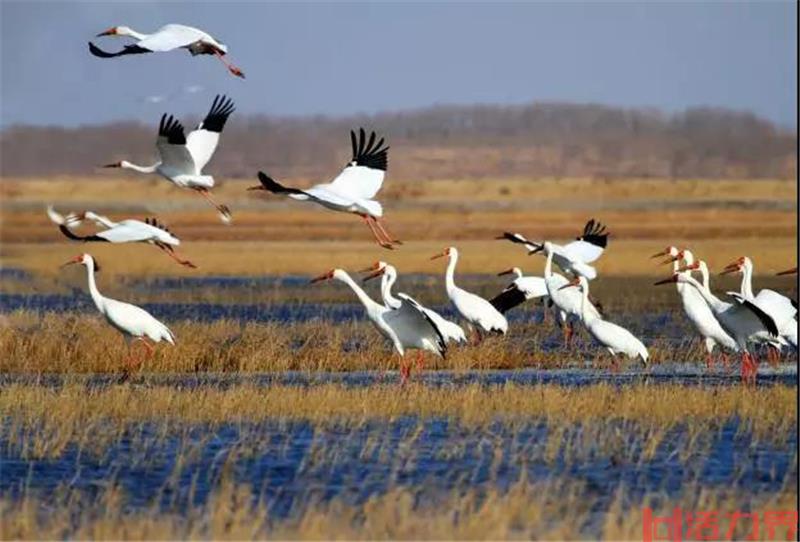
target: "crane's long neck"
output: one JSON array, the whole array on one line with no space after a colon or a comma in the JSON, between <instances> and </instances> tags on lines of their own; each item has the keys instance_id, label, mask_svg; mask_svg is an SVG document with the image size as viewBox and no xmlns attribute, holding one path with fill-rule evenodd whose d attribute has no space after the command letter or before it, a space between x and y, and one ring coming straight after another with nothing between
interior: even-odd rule
<instances>
[{"instance_id":1,"label":"crane's long neck","mask_svg":"<svg viewBox=\"0 0 800 542\"><path fill-rule=\"evenodd\" d=\"M117 34L120 35L129 36L136 39L141 41L151 36L148 34L144 34L134 30L129 27L118 28Z\"/></svg>"},{"instance_id":2,"label":"crane's long neck","mask_svg":"<svg viewBox=\"0 0 800 542\"><path fill-rule=\"evenodd\" d=\"M584 282L581 288L582 292L581 309L581 315L583 320L585 324L589 324L589 323L597 318L596 314L591 313L588 309L589 299L588 301L589 293L588 282Z\"/></svg>"},{"instance_id":3,"label":"crane's long neck","mask_svg":"<svg viewBox=\"0 0 800 542\"><path fill-rule=\"evenodd\" d=\"M384 304L388 307L398 307L402 304L398 299L393 296L391 290L397 278L396 272L387 269L382 278L381 287L381 293Z\"/></svg>"},{"instance_id":4,"label":"crane's long neck","mask_svg":"<svg viewBox=\"0 0 800 542\"><path fill-rule=\"evenodd\" d=\"M120 163L120 167L124 169L128 169L147 174L155 173L162 162L158 162L150 166L142 166L125 161Z\"/></svg>"},{"instance_id":5,"label":"crane's long neck","mask_svg":"<svg viewBox=\"0 0 800 542\"><path fill-rule=\"evenodd\" d=\"M549 279L552 275L552 267L553 253L552 251L548 251L544 271L544 277Z\"/></svg>"},{"instance_id":6,"label":"crane's long neck","mask_svg":"<svg viewBox=\"0 0 800 542\"><path fill-rule=\"evenodd\" d=\"M711 308L715 312L719 313L727 309L728 305L713 294L709 289L705 287L693 277L689 276L686 276L686 282L699 291L701 295Z\"/></svg>"},{"instance_id":7,"label":"crane's long neck","mask_svg":"<svg viewBox=\"0 0 800 542\"><path fill-rule=\"evenodd\" d=\"M742 281L740 291L741 295L747 299L754 299L754 296L752 288L752 279L753 269L752 265L744 265L742 273Z\"/></svg>"},{"instance_id":8,"label":"crane's long neck","mask_svg":"<svg viewBox=\"0 0 800 542\"><path fill-rule=\"evenodd\" d=\"M452 295L456 288L454 280L454 274L458 259L458 254L452 251L449 256L449 261L446 272L446 289L448 293Z\"/></svg>"},{"instance_id":9,"label":"crane's long neck","mask_svg":"<svg viewBox=\"0 0 800 542\"><path fill-rule=\"evenodd\" d=\"M88 285L91 297L97 308L100 312L104 312L105 299L98 290L95 279L95 267L94 262L90 260L87 262L86 266L88 278Z\"/></svg>"},{"instance_id":10,"label":"crane's long neck","mask_svg":"<svg viewBox=\"0 0 800 542\"><path fill-rule=\"evenodd\" d=\"M346 273L342 273L341 275L337 275L336 278L350 287L359 299L359 300L368 310L381 308L381 305L372 300L366 292Z\"/></svg>"}]
</instances>

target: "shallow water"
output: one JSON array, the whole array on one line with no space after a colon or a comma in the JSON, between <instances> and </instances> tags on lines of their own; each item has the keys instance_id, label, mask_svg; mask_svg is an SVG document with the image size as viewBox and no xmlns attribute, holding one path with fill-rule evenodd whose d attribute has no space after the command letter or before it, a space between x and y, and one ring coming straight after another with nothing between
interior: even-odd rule
<instances>
[{"instance_id":1,"label":"shallow water","mask_svg":"<svg viewBox=\"0 0 800 542\"><path fill-rule=\"evenodd\" d=\"M70 445L58 458L33 460L21 457L18 449L6 440L0 441L0 493L16 499L25 488L46 494L63 485L92 495L113 479L127 491L128 506L144 508L155 502L172 509L203 503L226 467L236 481L250 484L278 518L297 512L310 502L340 497L354 504L398 486L416 489L423 498L442 491L490 488L506 489L525 473L529 481L583 482L588 495L610 505L616 490L623 487L631 499L639 499L646 491L676 495L688 481L705 487L728 486L750 492L777 491L788 476L796 475L797 431L769 441L758 441L734 419L720 421L715 431L692 442L698 453L682 455L689 443L687 427L673 429L652 457L645 457L642 451L649 435L630 422L610 422L600 433L599 443L608 434L626 442L622 450L591 443L576 454L563 448L552 457L547 451L548 427L544 420L530 420L510 425L499 422L480 429L467 427L448 419L407 417L391 421L376 421L352 425L278 421L253 424L246 423L171 428L165 433L152 424L135 425L99 454ZM580 441L583 428L575 424L562 438L564 443Z\"/></svg>"}]
</instances>

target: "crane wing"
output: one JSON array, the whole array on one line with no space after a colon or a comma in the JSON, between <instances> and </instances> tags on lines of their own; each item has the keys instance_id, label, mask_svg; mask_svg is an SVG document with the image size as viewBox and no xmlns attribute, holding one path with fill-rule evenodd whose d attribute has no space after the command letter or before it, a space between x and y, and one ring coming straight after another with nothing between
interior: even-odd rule
<instances>
[{"instance_id":1,"label":"crane wing","mask_svg":"<svg viewBox=\"0 0 800 542\"><path fill-rule=\"evenodd\" d=\"M391 319L391 314L396 313L408 322L412 322L415 329L420 335L425 336L431 340L437 347L441 356L444 357L447 350L446 341L442 332L432 318L425 312L424 307L415 300L406 294L398 292L397 297L403 301L400 309L395 310L387 314L387 318Z\"/></svg>"},{"instance_id":2,"label":"crane wing","mask_svg":"<svg viewBox=\"0 0 800 542\"><path fill-rule=\"evenodd\" d=\"M218 144L219 138L228 118L235 110L232 100L223 95L217 95L214 100L208 113L202 122L186 137L186 147L191 155L198 173L202 171L213 155Z\"/></svg>"},{"instance_id":3,"label":"crane wing","mask_svg":"<svg viewBox=\"0 0 800 542\"><path fill-rule=\"evenodd\" d=\"M154 52L164 52L187 46L198 41L206 41L210 37L207 33L195 28L183 25L175 24L168 24L158 30L144 39L139 41L137 45Z\"/></svg>"},{"instance_id":4,"label":"crane wing","mask_svg":"<svg viewBox=\"0 0 800 542\"><path fill-rule=\"evenodd\" d=\"M529 240L520 234L511 232L504 232L502 236L497 239L503 239L513 242L511 243L522 244L530 252L538 251L541 250L542 246L535 242Z\"/></svg>"},{"instance_id":5,"label":"crane wing","mask_svg":"<svg viewBox=\"0 0 800 542\"><path fill-rule=\"evenodd\" d=\"M376 133L371 131L368 142L364 129L360 127L358 139L355 132L351 130L352 159L339 175L330 183L331 189L343 195L357 199L372 199L381 188L388 165L388 145L384 147L384 137L376 143Z\"/></svg>"},{"instance_id":6,"label":"crane wing","mask_svg":"<svg viewBox=\"0 0 800 542\"><path fill-rule=\"evenodd\" d=\"M154 51L147 48L142 47L139 45L126 45L121 51L114 53L107 52L99 48L91 42L88 42L89 48L91 54L99 58L112 58L125 55L149 53Z\"/></svg>"},{"instance_id":7,"label":"crane wing","mask_svg":"<svg viewBox=\"0 0 800 542\"><path fill-rule=\"evenodd\" d=\"M726 292L730 297L734 298L738 304L745 307L755 314L764 326L770 335L776 337L780 334L778 328L773 318L758 306L754 303L748 300L738 292Z\"/></svg>"},{"instance_id":8,"label":"crane wing","mask_svg":"<svg viewBox=\"0 0 800 542\"><path fill-rule=\"evenodd\" d=\"M601 256L607 246L609 234L603 224L591 218L585 225L582 235L575 240L563 246L565 253L569 255L571 259L588 264L593 262Z\"/></svg>"},{"instance_id":9,"label":"crane wing","mask_svg":"<svg viewBox=\"0 0 800 542\"><path fill-rule=\"evenodd\" d=\"M161 158L161 167L165 169L170 170L175 174L194 175L199 174L192 157L186 145L187 142L182 124L171 115L163 114L160 122L158 136L156 145L159 151Z\"/></svg>"}]
</instances>

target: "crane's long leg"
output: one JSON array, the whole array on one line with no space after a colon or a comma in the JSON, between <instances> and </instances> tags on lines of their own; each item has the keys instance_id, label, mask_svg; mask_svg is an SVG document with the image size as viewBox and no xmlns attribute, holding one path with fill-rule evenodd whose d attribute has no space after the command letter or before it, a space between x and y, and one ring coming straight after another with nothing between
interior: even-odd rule
<instances>
[{"instance_id":1,"label":"crane's long leg","mask_svg":"<svg viewBox=\"0 0 800 542\"><path fill-rule=\"evenodd\" d=\"M422 350L418 350L417 355L416 363L416 367L418 371L422 371L424 367L423 368L424 362L424 356Z\"/></svg>"},{"instance_id":2,"label":"crane's long leg","mask_svg":"<svg viewBox=\"0 0 800 542\"><path fill-rule=\"evenodd\" d=\"M403 386L407 383L410 375L410 365L405 363L405 356L401 356L400 367L400 377L401 375L400 385Z\"/></svg>"},{"instance_id":3,"label":"crane's long leg","mask_svg":"<svg viewBox=\"0 0 800 542\"><path fill-rule=\"evenodd\" d=\"M175 252L174 248L169 245L164 244L159 242L155 242L155 247L156 246L162 250L179 264L191 268L197 268L197 266L190 261L179 258Z\"/></svg>"},{"instance_id":4,"label":"crane's long leg","mask_svg":"<svg viewBox=\"0 0 800 542\"><path fill-rule=\"evenodd\" d=\"M218 50L214 49L215 54L223 63L232 74L241 78L245 78L244 73L237 67L231 63L227 61L224 55Z\"/></svg>"},{"instance_id":5,"label":"crane's long leg","mask_svg":"<svg viewBox=\"0 0 800 542\"><path fill-rule=\"evenodd\" d=\"M404 244L388 231L385 220L381 218L373 218L377 226L381 232L390 242L394 244Z\"/></svg>"},{"instance_id":6,"label":"crane's long leg","mask_svg":"<svg viewBox=\"0 0 800 542\"><path fill-rule=\"evenodd\" d=\"M393 249L392 244L381 237L374 224L371 216L363 214L365 215L360 215L365 222L368 226L375 240L381 247L389 249Z\"/></svg>"},{"instance_id":7,"label":"crane's long leg","mask_svg":"<svg viewBox=\"0 0 800 542\"><path fill-rule=\"evenodd\" d=\"M230 210L226 205L220 204L216 201L213 198L207 188L199 187L195 188L195 190L199 193L213 205L220 214L222 218L225 223L229 223L231 221L232 217Z\"/></svg>"}]
</instances>

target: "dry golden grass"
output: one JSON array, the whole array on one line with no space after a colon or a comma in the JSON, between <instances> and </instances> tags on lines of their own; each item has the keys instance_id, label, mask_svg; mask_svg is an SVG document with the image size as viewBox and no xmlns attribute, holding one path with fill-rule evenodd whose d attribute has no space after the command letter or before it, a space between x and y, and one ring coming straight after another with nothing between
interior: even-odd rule
<instances>
[{"instance_id":1,"label":"dry golden grass","mask_svg":"<svg viewBox=\"0 0 800 542\"><path fill-rule=\"evenodd\" d=\"M642 505L649 506L653 498L659 497L660 502L651 508L656 516L668 516L677 505L685 512L718 512L723 534L731 526L724 514L746 510L758 513L794 510L797 497L796 485L773 494L756 494L724 488L708 489L688 483L677 497L666 499L659 495L647 495L644 500L625 503L623 490L609 507L600 503L600 498L590 494L579 481L531 482L523 478L504 491L496 489L440 492L419 503L419 492L411 489L396 488L354 506L340 497L328 502L314 502L286 518L274 517L253 487L234 483L226 478L221 481L205 504L191 506L187 512L161 511L155 506L145 510L132 510L124 507L124 491L114 486L103 488L95 498L82 497L63 490L47 499L32 493L17 501L0 500L3 539L77 539L164 540L193 539L235 540L254 539L338 540L409 540L516 539L572 540L586 538L587 534L581 530L591 514L599 514L602 524L600 536L603 540L639 540L642 535ZM746 539L750 525L743 521L734 529L732 539ZM768 536L767 526L761 524L756 538ZM785 527L775 531L778 537L786 536Z\"/></svg>"},{"instance_id":2,"label":"dry golden grass","mask_svg":"<svg viewBox=\"0 0 800 542\"><path fill-rule=\"evenodd\" d=\"M312 321L292 324L276 323L254 323L221 320L209 323L183 321L169 324L178 339L175 347L164 343L156 345L154 356L137 369L144 374L208 372L234 372L247 373L297 371L337 372L367 370L398 370L400 361L390 346L367 322L333 323L329 321ZM122 373L128 349L120 334L112 328L98 315L41 314L23 311L4 316L0 321L0 373ZM477 346L451 346L445 359L425 354L425 370L517 369L526 367L547 368L582 366L585 360L591 360L596 368L608 368L610 360L603 350L593 345L583 329L577 328L578 339L571 349L542 349L541 344L548 340L561 341L561 332L550 318L546 324L516 323L506 337L489 337ZM703 359L699 343L690 333L681 345L664 340L647 340L651 366L666 362L696 362ZM621 366L639 363L620 358ZM415 360L412 352L406 355L407 363Z\"/></svg>"},{"instance_id":3,"label":"dry golden grass","mask_svg":"<svg viewBox=\"0 0 800 542\"><path fill-rule=\"evenodd\" d=\"M783 438L797 425L797 388L777 385L758 389L734 387L707 388L660 384L638 384L622 387L606 384L572 387L549 384L530 386L507 385L491 387L476 384L442 388L411 384L399 390L394 384L356 388L335 384L323 384L306 387L277 385L262 387L245 384L225 389L205 387L186 389L161 386L117 385L92 389L79 383L68 384L56 388L24 384L9 384L0 396L0 409L11 423L26 428L49 427L60 435L59 443L77 440L94 426L110 421L115 431L124 431L127 425L148 421L188 424L205 423L211 424L253 422L268 420L309 420L317 423L360 422L376 419L395 419L406 416L451 418L465 425L484 425L497 420L529 422L533 419L543 419L554 426L604 426L617 419L664 431L691 421L690 430L697 432L707 431L732 418L736 418L759 435ZM14 436L15 430L7 427L8 434Z\"/></svg>"}]
</instances>

